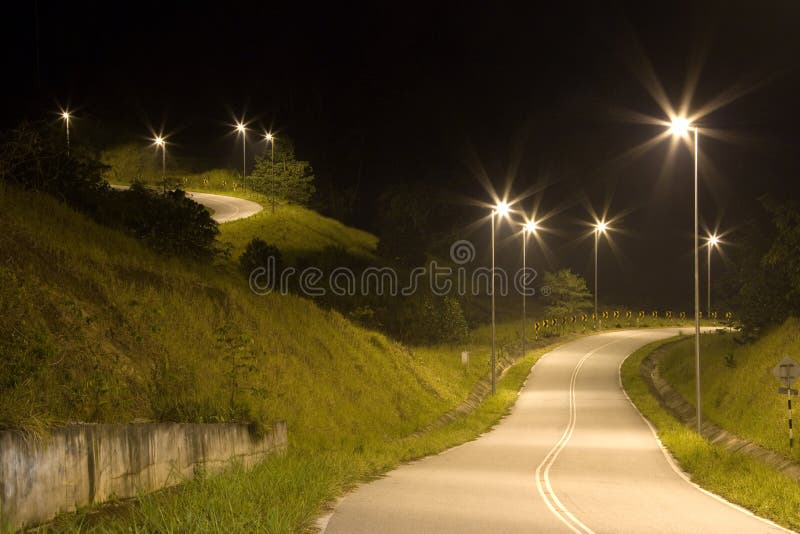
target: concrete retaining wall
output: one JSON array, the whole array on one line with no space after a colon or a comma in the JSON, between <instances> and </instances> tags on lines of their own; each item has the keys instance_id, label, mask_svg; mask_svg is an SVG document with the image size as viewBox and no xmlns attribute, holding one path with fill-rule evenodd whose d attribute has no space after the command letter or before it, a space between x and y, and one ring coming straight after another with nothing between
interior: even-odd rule
<instances>
[{"instance_id":1,"label":"concrete retaining wall","mask_svg":"<svg viewBox=\"0 0 800 534\"><path fill-rule=\"evenodd\" d=\"M286 424L280 421L261 439L253 439L245 424L147 424L125 425L99 424L75 424L56 429L45 439L34 439L17 432L0 431L0 527L22 528L50 520L57 514L113 498L125 498L171 486L193 477L199 467L211 473L220 470L234 460L248 467L271 453L285 450L287 443Z\"/></svg>"}]
</instances>

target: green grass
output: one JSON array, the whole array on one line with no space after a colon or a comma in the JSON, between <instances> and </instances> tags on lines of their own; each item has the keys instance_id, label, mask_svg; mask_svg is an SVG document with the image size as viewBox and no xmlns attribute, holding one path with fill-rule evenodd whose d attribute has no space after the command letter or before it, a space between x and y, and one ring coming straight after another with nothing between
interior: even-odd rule
<instances>
[{"instance_id":1,"label":"green grass","mask_svg":"<svg viewBox=\"0 0 800 534\"><path fill-rule=\"evenodd\" d=\"M126 506L110 507L63 516L49 527L47 531L120 532L294 532L312 529L315 519L334 498L358 483L383 473L404 461L435 453L472 439L495 424L515 402L519 390L533 364L553 346L530 352L511 367L498 384L497 395L488 398L472 413L445 426L421 435L393 440L376 441L356 450L333 446L319 451L296 449L284 456L271 458L247 472L235 465L219 476L189 481L177 490L141 496Z\"/></svg>"},{"instance_id":2,"label":"green grass","mask_svg":"<svg viewBox=\"0 0 800 534\"><path fill-rule=\"evenodd\" d=\"M252 238L258 237L280 249L284 259L291 259L322 250L327 247L340 247L351 255L368 259L373 257L378 239L370 233L347 226L338 221L321 215L311 210L296 205L279 205L274 214L267 202L262 199L264 209L253 216L221 225L218 240L232 246L232 258L238 258Z\"/></svg>"},{"instance_id":3,"label":"green grass","mask_svg":"<svg viewBox=\"0 0 800 534\"><path fill-rule=\"evenodd\" d=\"M465 344L410 348L351 323L337 312L320 309L311 300L284 295L254 296L227 264L204 264L160 256L121 232L102 227L47 196L0 186L0 251L4 260L0 265L0 427L42 432L61 422L199 421L287 421L291 448L287 457L273 459L252 474L189 483L184 490L162 494L152 499L189 499L169 507L172 519L202 531L229 517L214 502L232 503L212 496L215 487L240 498L237 510L266 530L287 531L306 523L323 502L354 481L382 471L405 459L425 454L473 436L497 418L512 400L501 395L486 403L477 416L416 439L407 438L465 399L476 379L489 371L488 358L475 356L466 377L460 361L461 349L488 356L488 329L479 329ZM500 349L516 335L516 325L500 326ZM199 506L190 506L195 489L208 499ZM255 494L252 485L259 484L262 501L242 497ZM232 341L220 343L218 329L225 328ZM154 525L155 516L140 524Z\"/></svg>"},{"instance_id":4,"label":"green grass","mask_svg":"<svg viewBox=\"0 0 800 534\"><path fill-rule=\"evenodd\" d=\"M372 439L393 439L428 423L465 395L458 358L438 368L443 380L431 384L422 379L428 365L408 349L378 333L359 328L334 311L324 311L309 300L293 296L253 296L243 278L220 266L204 265L156 255L134 239L96 224L47 196L1 188L0 193L0 249L5 259L0 266L0 427L37 429L63 421L127 422L137 419L199 421L285 419L293 439L312 447L341 442L355 446ZM224 326L242 340L232 344L219 344L216 331ZM242 370L242 364L253 365L253 370ZM234 373L239 386L231 386Z\"/></svg>"},{"instance_id":5,"label":"green grass","mask_svg":"<svg viewBox=\"0 0 800 534\"><path fill-rule=\"evenodd\" d=\"M786 354L800 360L800 319L790 318L782 325L771 330L756 342L741 346L734 341L735 334L717 334L701 336L701 378L704 416L740 436L781 454L789 456L786 395L778 395L777 388L782 385L770 372ZM694 367L694 345L688 341L674 345L662 361L661 366L664 378L671 384L691 403L695 404ZM796 446L792 456L795 460L800 459L800 452ZM733 364L726 363L726 356Z\"/></svg>"},{"instance_id":6,"label":"green grass","mask_svg":"<svg viewBox=\"0 0 800 534\"><path fill-rule=\"evenodd\" d=\"M669 449L680 465L696 483L709 490L760 515L792 529L800 529L800 515L797 511L800 506L800 484L763 463L742 454L728 451L722 447L712 444L681 424L661 407L657 400L652 396L639 371L642 360L658 347L672 340L655 342L633 353L624 363L621 371L624 388L638 408L654 425L663 444Z\"/></svg>"},{"instance_id":7,"label":"green grass","mask_svg":"<svg viewBox=\"0 0 800 534\"><path fill-rule=\"evenodd\" d=\"M269 197L260 193L249 191L245 194L240 187L234 189L228 181L225 187L220 180L214 180L208 185L203 184L196 175L189 175L182 186L189 191L226 195L253 201L265 207L262 211L248 218L221 224L218 239L219 243L230 245L232 260L237 261L250 239L258 237L279 248L285 259L290 260L320 251L327 247L338 247L357 257L368 259L374 258L378 238L368 232L347 226L340 222L303 207L279 202L273 214ZM159 187L158 183L150 183L151 187ZM115 185L130 185L126 183L115 183Z\"/></svg>"}]
</instances>

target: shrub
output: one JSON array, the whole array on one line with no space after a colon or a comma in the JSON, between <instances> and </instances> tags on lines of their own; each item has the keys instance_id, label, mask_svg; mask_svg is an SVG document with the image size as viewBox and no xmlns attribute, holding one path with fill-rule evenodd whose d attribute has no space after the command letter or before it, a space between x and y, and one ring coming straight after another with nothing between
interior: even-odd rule
<instances>
[{"instance_id":1,"label":"shrub","mask_svg":"<svg viewBox=\"0 0 800 534\"><path fill-rule=\"evenodd\" d=\"M389 333L405 342L422 344L448 342L455 343L464 341L468 333L467 323L461 305L457 299L450 297L439 298L429 295L415 295L404 299L395 298L387 302L387 306L384 310L383 320Z\"/></svg>"},{"instance_id":2,"label":"shrub","mask_svg":"<svg viewBox=\"0 0 800 534\"><path fill-rule=\"evenodd\" d=\"M0 179L31 190L42 191L53 195L102 224L127 230L159 252L197 258L209 258L215 254L214 241L218 231L217 225L205 208L187 197L182 190L159 192L146 189L141 183L134 182L130 189L123 191L112 190L102 177L107 168L87 147L73 146L68 153L62 138L48 126L39 124L24 124L4 134L0 147Z\"/></svg>"},{"instance_id":3,"label":"shrub","mask_svg":"<svg viewBox=\"0 0 800 534\"><path fill-rule=\"evenodd\" d=\"M218 231L217 224L204 207L186 196L182 190L161 192L149 189L136 182L127 190L119 191L110 190L106 194L106 200L98 209L97 218L100 222L110 226L120 226L126 229L160 253L171 254L200 259L208 259L215 254L214 242Z\"/></svg>"},{"instance_id":4,"label":"shrub","mask_svg":"<svg viewBox=\"0 0 800 534\"><path fill-rule=\"evenodd\" d=\"M278 272L282 270L283 264L282 256L280 250L275 246L270 244L259 238L254 238L247 245L239 260L239 266L242 273L247 277L256 269L260 267L270 269L275 268L276 280L277 281ZM274 263L270 265L269 258L274 258Z\"/></svg>"}]
</instances>

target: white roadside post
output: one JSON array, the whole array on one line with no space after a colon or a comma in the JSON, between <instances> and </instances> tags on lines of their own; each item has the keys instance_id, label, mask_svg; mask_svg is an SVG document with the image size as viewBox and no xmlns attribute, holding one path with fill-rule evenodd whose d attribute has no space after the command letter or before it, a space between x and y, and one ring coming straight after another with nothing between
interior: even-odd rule
<instances>
[{"instance_id":1,"label":"white roadside post","mask_svg":"<svg viewBox=\"0 0 800 534\"><path fill-rule=\"evenodd\" d=\"M789 442L790 453L792 452L793 446L793 429L791 396L798 396L798 390L791 387L792 383L800 376L800 365L786 355L772 371L773 375L786 385L778 389L779 394L787 394L788 420Z\"/></svg>"}]
</instances>

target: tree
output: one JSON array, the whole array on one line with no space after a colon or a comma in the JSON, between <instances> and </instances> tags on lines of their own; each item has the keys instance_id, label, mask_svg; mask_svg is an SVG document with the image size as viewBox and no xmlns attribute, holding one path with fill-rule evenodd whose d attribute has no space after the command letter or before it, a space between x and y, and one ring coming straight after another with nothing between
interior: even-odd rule
<instances>
[{"instance_id":1,"label":"tree","mask_svg":"<svg viewBox=\"0 0 800 534\"><path fill-rule=\"evenodd\" d=\"M278 200L301 205L307 205L315 191L313 170L309 162L296 160L293 142L287 136L282 136L273 140L274 146L274 158L272 147L268 146L266 153L256 159L255 167L249 177L249 181L253 189Z\"/></svg>"},{"instance_id":2,"label":"tree","mask_svg":"<svg viewBox=\"0 0 800 534\"><path fill-rule=\"evenodd\" d=\"M545 273L544 280L544 287L548 288L549 294L544 295L547 303L546 314L553 316L560 316L573 315L590 309L592 305L590 293L585 280L568 269L563 269L553 273Z\"/></svg>"},{"instance_id":3,"label":"tree","mask_svg":"<svg viewBox=\"0 0 800 534\"><path fill-rule=\"evenodd\" d=\"M44 123L23 123L18 127L3 133L0 143L0 179L27 189L46 192L61 199L77 209L92 213L108 187L102 176L106 168L97 158L95 154L85 146L74 145L68 154L61 132Z\"/></svg>"},{"instance_id":4,"label":"tree","mask_svg":"<svg viewBox=\"0 0 800 534\"><path fill-rule=\"evenodd\" d=\"M430 228L429 219L434 208L435 195L429 188L418 184L402 184L390 188L383 192L378 201L379 207L379 241L377 249L378 254L400 265L407 267L421 265L426 261L426 253L430 247Z\"/></svg>"},{"instance_id":5,"label":"tree","mask_svg":"<svg viewBox=\"0 0 800 534\"><path fill-rule=\"evenodd\" d=\"M788 316L800 314L800 224L800 209L791 203L778 203L764 196L760 202L763 209L756 218L748 222L737 236L737 240L741 245L732 249L730 254L731 262L734 268L724 281L728 293L732 295L730 303L745 339L755 339L768 326L782 323Z\"/></svg>"}]
</instances>

